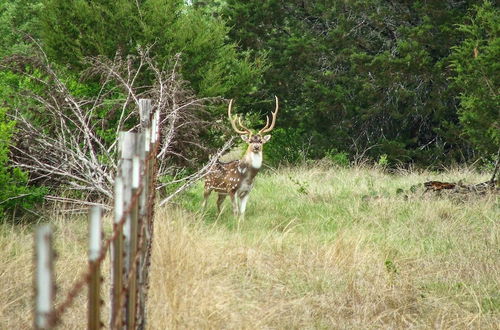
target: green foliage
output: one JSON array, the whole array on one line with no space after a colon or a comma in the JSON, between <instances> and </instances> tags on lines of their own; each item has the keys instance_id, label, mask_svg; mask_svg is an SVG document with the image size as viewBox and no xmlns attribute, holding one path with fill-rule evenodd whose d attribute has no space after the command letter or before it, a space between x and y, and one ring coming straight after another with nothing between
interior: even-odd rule
<instances>
[{"instance_id":1,"label":"green foliage","mask_svg":"<svg viewBox=\"0 0 500 330\"><path fill-rule=\"evenodd\" d=\"M11 0L0 2L0 58L11 54L28 53L31 49L31 44L25 40L27 35L36 36L39 24L39 15L43 7L41 0Z\"/></svg>"},{"instance_id":2,"label":"green foliage","mask_svg":"<svg viewBox=\"0 0 500 330\"><path fill-rule=\"evenodd\" d=\"M272 138L265 146L265 155L266 163L273 165L277 165L281 163L289 163L290 164L297 163L304 160L307 156L307 141L304 140L304 135L301 129L296 129L290 128L286 129L278 127L271 132Z\"/></svg>"},{"instance_id":3,"label":"green foliage","mask_svg":"<svg viewBox=\"0 0 500 330\"><path fill-rule=\"evenodd\" d=\"M77 67L82 66L84 57L102 55L113 57L117 51L127 54L131 48L137 46L131 42L137 37L138 30L141 26L140 15L134 2L124 0L114 1L87 1L83 0L71 1L47 0L41 17L41 28L40 35L48 55L60 63L69 64Z\"/></svg>"},{"instance_id":4,"label":"green foliage","mask_svg":"<svg viewBox=\"0 0 500 330\"><path fill-rule=\"evenodd\" d=\"M384 168L388 166L389 165L389 161L387 155L388 154L382 154L379 159L377 163L380 167Z\"/></svg>"},{"instance_id":5,"label":"green foliage","mask_svg":"<svg viewBox=\"0 0 500 330\"><path fill-rule=\"evenodd\" d=\"M42 20L41 38L50 57L59 63L68 64L77 68L84 68L84 58L88 56L104 55L112 59L117 51L124 55L135 54L137 46L146 46L153 45L152 54L158 61L169 63L176 54L181 54L181 71L184 78L188 80L199 96L214 96L227 95L238 97L257 89L260 81L259 77L264 67L260 60L253 61L245 54L236 52L235 44L227 41L228 28L222 20L213 17L204 12L177 0L150 0L137 3L125 0L115 1L80 1L47 0Z\"/></svg>"},{"instance_id":6,"label":"green foliage","mask_svg":"<svg viewBox=\"0 0 500 330\"><path fill-rule=\"evenodd\" d=\"M458 45L454 47L451 57L451 61L455 74L453 78L454 86L460 93L460 101L459 118L467 136L483 155L489 156L496 153L500 145L500 64L499 60L500 56L500 11L490 1L486 1L480 6L476 6L470 15L468 23L459 25L459 29L463 34L465 39Z\"/></svg>"},{"instance_id":7,"label":"green foliage","mask_svg":"<svg viewBox=\"0 0 500 330\"><path fill-rule=\"evenodd\" d=\"M254 1L228 0L224 12L232 28L229 36L244 50L250 51L256 56L266 56L270 67L265 73L263 91L269 96L276 94L283 100L285 111L280 114L280 127L298 129L307 132L310 143L310 156L323 157L330 149L347 150L351 155L378 144L369 155L375 159L386 153L391 162L420 162L425 163L450 161L450 157L464 157L468 154L466 141L457 133L458 120L455 95L448 88L447 58L450 47L456 44L461 37L454 25L462 21L469 7L479 1L469 1L459 4L454 1L434 1L390 2L378 0L361 0L345 2ZM461 156L453 151L462 149Z\"/></svg>"},{"instance_id":8,"label":"green foliage","mask_svg":"<svg viewBox=\"0 0 500 330\"><path fill-rule=\"evenodd\" d=\"M335 148L328 151L325 156L328 159L335 164L342 167L348 167L350 163L349 159L348 155L349 156L347 152L340 152Z\"/></svg>"},{"instance_id":9,"label":"green foliage","mask_svg":"<svg viewBox=\"0 0 500 330\"><path fill-rule=\"evenodd\" d=\"M265 151L266 161L273 165L281 163L298 163L307 158L328 158L343 167L361 153L384 166L413 162L428 165L468 160L478 156L495 154L500 143L498 86L499 68L499 9L489 1L471 0L458 2L453 0L400 2L376 0L317 2L265 0L261 1L226 0L192 1L173 0L115 1L15 0L0 3L0 56L31 52L25 34L38 38L53 65L65 68L63 80L77 96L95 96L100 85L95 81L80 81L80 74L87 66L86 57L100 55L112 58L117 54L135 55L139 46L154 45L151 51L156 60L168 67L179 53L180 72L199 97L219 96L236 99L237 112L259 125L271 109L274 95L280 98L278 122ZM3 90L3 106L13 109L19 102L19 90L28 90L34 94L49 93L33 80L3 71L0 86ZM116 132L117 104L111 101L95 113L95 120L107 118L107 124L97 128L100 137L107 143L114 141ZM32 104L22 109L41 129L48 130L55 123L48 123L39 104ZM225 137L215 125L205 133L206 144L214 147L223 144ZM212 123L225 116L225 105L210 105L202 119ZM146 74L137 78L147 84L151 78ZM40 73L33 69L32 78L44 79ZM117 93L111 97L119 101L122 95Z\"/></svg>"},{"instance_id":10,"label":"green foliage","mask_svg":"<svg viewBox=\"0 0 500 330\"><path fill-rule=\"evenodd\" d=\"M42 201L47 189L42 188L30 187L27 185L28 181L28 177L27 173L22 171L18 168L9 166L9 148L11 137L14 131L15 122L9 120L6 116L6 112L4 108L0 108L0 219L2 219L6 211L11 211L18 208L25 209L30 209L38 202Z\"/></svg>"}]
</instances>

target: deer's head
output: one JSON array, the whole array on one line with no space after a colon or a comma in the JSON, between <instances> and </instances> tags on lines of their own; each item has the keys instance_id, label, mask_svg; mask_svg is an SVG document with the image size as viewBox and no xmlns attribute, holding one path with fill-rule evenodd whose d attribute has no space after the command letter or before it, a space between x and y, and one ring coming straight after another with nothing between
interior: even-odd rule
<instances>
[{"instance_id":1,"label":"deer's head","mask_svg":"<svg viewBox=\"0 0 500 330\"><path fill-rule=\"evenodd\" d=\"M241 116L237 115L232 116L231 111L233 100L231 99L229 104L228 111L228 116L230 120L231 124L233 128L249 146L247 152L259 153L262 152L263 144L267 143L270 139L271 135L264 133L269 133L273 129L275 125L277 112L279 107L278 103L278 99L275 95L276 105L275 112L272 112L272 118L270 123L269 116L266 117L266 125L260 130L255 134L249 129L242 124Z\"/></svg>"}]
</instances>

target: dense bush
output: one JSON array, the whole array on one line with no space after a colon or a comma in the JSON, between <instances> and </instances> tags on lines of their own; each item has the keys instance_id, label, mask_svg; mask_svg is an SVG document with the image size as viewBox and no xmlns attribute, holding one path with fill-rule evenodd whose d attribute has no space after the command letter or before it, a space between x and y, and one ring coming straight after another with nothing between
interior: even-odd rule
<instances>
[{"instance_id":1,"label":"dense bush","mask_svg":"<svg viewBox=\"0 0 500 330\"><path fill-rule=\"evenodd\" d=\"M482 6L478 6L473 9L467 23L459 25L458 29L464 34L464 40L454 47L451 57L452 65L455 73L453 86L459 91L460 106L459 111L459 118L467 137L482 155L495 154L500 147L500 56L500 11L490 2L485 2Z\"/></svg>"},{"instance_id":2,"label":"dense bush","mask_svg":"<svg viewBox=\"0 0 500 330\"><path fill-rule=\"evenodd\" d=\"M6 110L0 107L0 220L3 219L5 212L9 211L18 210L22 212L33 207L35 203L40 202L46 192L46 188L34 187L28 186L28 174L19 169L9 166L9 149L11 138L15 128L15 122L10 120L6 116Z\"/></svg>"}]
</instances>

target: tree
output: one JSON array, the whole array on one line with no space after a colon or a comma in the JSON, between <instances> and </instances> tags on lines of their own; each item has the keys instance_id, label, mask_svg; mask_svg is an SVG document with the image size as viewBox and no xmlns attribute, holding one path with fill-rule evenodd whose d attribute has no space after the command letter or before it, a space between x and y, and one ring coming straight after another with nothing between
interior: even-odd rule
<instances>
[{"instance_id":1,"label":"tree","mask_svg":"<svg viewBox=\"0 0 500 330\"><path fill-rule=\"evenodd\" d=\"M237 52L235 45L227 40L228 29L224 22L178 0L112 1L85 1L47 0L42 19L41 39L49 57L58 63L71 66L77 69L85 68L85 57L103 55L112 59L117 52L124 56L137 54L137 46L155 45L151 50L151 55L161 62L168 62L179 53L182 61L182 74L191 84L196 93L201 96L220 96L225 95L240 96L255 90L259 85L259 76L264 68L259 61L250 61L247 55Z\"/></svg>"},{"instance_id":2,"label":"tree","mask_svg":"<svg viewBox=\"0 0 500 330\"><path fill-rule=\"evenodd\" d=\"M490 1L485 1L482 5L474 7L469 16L467 24L461 24L457 27L464 37L463 41L453 48L453 52L450 58L454 74L453 79L455 88L460 92L459 97L460 102L459 113L460 122L467 137L476 148L481 156L492 156L498 152L500 145L500 65L499 61L500 55L500 11Z\"/></svg>"},{"instance_id":3,"label":"tree","mask_svg":"<svg viewBox=\"0 0 500 330\"><path fill-rule=\"evenodd\" d=\"M0 2L0 58L16 53L28 53L31 49L31 43L26 41L26 36L36 34L39 25L39 14L43 7L40 0L11 0Z\"/></svg>"},{"instance_id":4,"label":"tree","mask_svg":"<svg viewBox=\"0 0 500 330\"><path fill-rule=\"evenodd\" d=\"M442 161L463 146L462 141L451 135L451 128L458 123L454 96L448 88L446 63L450 48L459 40L454 24L461 21L469 6L477 1L460 2L452 1L420 1L404 2L373 0L311 2L270 0L255 2L228 0L224 14L232 28L229 36L242 48L258 56L266 54L270 68L265 74L263 90L277 94L281 97L284 109L280 123L302 140L286 142L300 147L310 141L310 156L320 157L334 150L349 151L351 156L367 154L377 157L386 153L390 161L430 163L438 158Z\"/></svg>"},{"instance_id":5,"label":"tree","mask_svg":"<svg viewBox=\"0 0 500 330\"><path fill-rule=\"evenodd\" d=\"M161 121L157 173L160 178L176 176L180 162L193 168L201 149L205 148L205 143L198 138L207 125L200 117L204 110L204 105L217 99L197 98L178 72L180 65L178 61L166 70L151 58L148 49L141 49L138 56L116 57L113 61L101 56L89 59L90 67L83 75L97 77L101 84L98 92L90 97L80 91L80 83L52 66L43 52L31 57L13 57L7 62L18 74L29 80L28 89L18 88L18 92L23 96L15 108L9 112L16 121L17 132L13 138L11 163L30 172L32 180L47 186L69 188L76 192L73 196L83 200L87 199L105 204L111 200L117 164L116 157L118 131L136 130L140 124L138 105L141 98L152 98L152 106ZM175 181L178 185L173 193L178 193L204 174L210 168L210 163L188 176L185 170ZM150 72L154 78L149 85L143 85L137 78L143 70ZM111 127L113 140L102 134L103 127L107 126L109 118L116 118L116 125ZM48 125L40 125L39 119L41 112ZM15 122L9 122L6 135L10 134ZM107 109L106 116L102 116L102 109ZM51 196L52 200L67 199Z\"/></svg>"}]
</instances>

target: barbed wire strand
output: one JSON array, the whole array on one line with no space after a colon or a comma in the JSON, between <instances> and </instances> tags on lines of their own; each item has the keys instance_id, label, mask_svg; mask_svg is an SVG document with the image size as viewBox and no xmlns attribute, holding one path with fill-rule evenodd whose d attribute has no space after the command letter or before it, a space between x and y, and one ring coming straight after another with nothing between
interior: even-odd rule
<instances>
[{"instance_id":1,"label":"barbed wire strand","mask_svg":"<svg viewBox=\"0 0 500 330\"><path fill-rule=\"evenodd\" d=\"M49 327L55 326L60 322L61 317L74 301L83 289L90 281L91 276L106 258L107 252L113 241L117 239L119 234L123 234L123 227L126 220L136 205L143 190L145 184L149 184L149 195L147 199L148 212L146 221L150 228L150 238L147 251L146 260L149 262L151 251L153 231L154 201L157 166L157 162L154 160L152 170L149 176L154 179L146 183L142 182L139 187L131 198L129 204L123 213L119 221L114 224L112 233L105 241L97 259L88 263L87 271L80 275L80 279L70 288L65 299L49 314ZM137 268L138 261L140 260L140 252L143 252L141 247L144 239L142 233L146 223L145 221L141 221L139 235L139 239L133 262L125 283L128 287L123 287L118 300L122 304L117 313L115 328L119 324L122 312L124 301L123 297L127 293L129 283ZM158 141L154 146L154 150L151 151L145 159L144 163L147 167L151 161L156 159L159 146Z\"/></svg>"},{"instance_id":2,"label":"barbed wire strand","mask_svg":"<svg viewBox=\"0 0 500 330\"><path fill-rule=\"evenodd\" d=\"M73 302L76 297L84 287L85 285L89 283L91 275L96 269L99 264L100 266L106 258L107 252L112 242L117 239L118 235L122 233L124 223L138 200L143 189L142 184L132 197L130 202L119 221L120 222L115 223L112 234L104 242L103 247L97 259L93 262L88 264L87 271L81 275L79 280L75 283L69 291L64 301L60 303L58 307L54 309L49 318L49 326L55 326L60 321L60 317Z\"/></svg>"}]
</instances>

